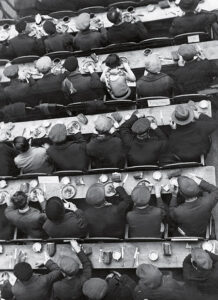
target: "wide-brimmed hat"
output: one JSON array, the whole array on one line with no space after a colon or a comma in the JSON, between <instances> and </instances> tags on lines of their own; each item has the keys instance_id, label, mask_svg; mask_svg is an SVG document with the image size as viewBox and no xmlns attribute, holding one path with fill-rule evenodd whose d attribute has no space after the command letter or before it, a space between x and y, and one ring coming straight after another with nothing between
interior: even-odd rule
<instances>
[{"instance_id":1,"label":"wide-brimmed hat","mask_svg":"<svg viewBox=\"0 0 218 300\"><path fill-rule=\"evenodd\" d=\"M196 264L199 267L203 269L208 270L212 269L213 263L212 259L211 259L209 254L202 249L197 248L193 248L195 249L192 249L191 254L193 260Z\"/></svg>"},{"instance_id":2,"label":"wide-brimmed hat","mask_svg":"<svg viewBox=\"0 0 218 300\"><path fill-rule=\"evenodd\" d=\"M172 119L176 124L181 125L186 125L190 123L194 120L194 113L192 108L188 105L177 105L175 109L175 110L172 115Z\"/></svg>"},{"instance_id":3,"label":"wide-brimmed hat","mask_svg":"<svg viewBox=\"0 0 218 300\"><path fill-rule=\"evenodd\" d=\"M194 11L198 5L200 0L181 0L179 4L179 7L184 11Z\"/></svg>"},{"instance_id":4,"label":"wide-brimmed hat","mask_svg":"<svg viewBox=\"0 0 218 300\"><path fill-rule=\"evenodd\" d=\"M200 189L197 183L192 179L188 177L184 176L180 176L178 179L178 183L180 191L183 195L189 198L195 197L199 195L200 191Z\"/></svg>"}]
</instances>

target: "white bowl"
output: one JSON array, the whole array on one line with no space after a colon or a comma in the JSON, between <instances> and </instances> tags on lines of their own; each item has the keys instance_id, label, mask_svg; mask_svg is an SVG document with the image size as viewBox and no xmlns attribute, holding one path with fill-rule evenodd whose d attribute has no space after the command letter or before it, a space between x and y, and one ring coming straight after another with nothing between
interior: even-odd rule
<instances>
[{"instance_id":1,"label":"white bowl","mask_svg":"<svg viewBox=\"0 0 218 300\"><path fill-rule=\"evenodd\" d=\"M158 252L156 251L152 251L148 254L150 255L148 256L151 261L157 261L159 257Z\"/></svg>"},{"instance_id":2,"label":"white bowl","mask_svg":"<svg viewBox=\"0 0 218 300\"><path fill-rule=\"evenodd\" d=\"M119 251L113 251L113 259L117 261L121 258L121 252Z\"/></svg>"},{"instance_id":3,"label":"white bowl","mask_svg":"<svg viewBox=\"0 0 218 300\"><path fill-rule=\"evenodd\" d=\"M104 174L102 174L99 179L100 182L102 183L106 183L108 180L108 176Z\"/></svg>"},{"instance_id":4,"label":"white bowl","mask_svg":"<svg viewBox=\"0 0 218 300\"><path fill-rule=\"evenodd\" d=\"M32 247L33 251L37 253L41 251L42 247L41 243L37 242L35 243L34 243Z\"/></svg>"},{"instance_id":5,"label":"white bowl","mask_svg":"<svg viewBox=\"0 0 218 300\"><path fill-rule=\"evenodd\" d=\"M157 180L158 182L162 177L162 176L161 172L157 171L156 170L153 174L153 179Z\"/></svg>"},{"instance_id":6,"label":"white bowl","mask_svg":"<svg viewBox=\"0 0 218 300\"><path fill-rule=\"evenodd\" d=\"M200 108L204 109L208 108L208 101L206 100L202 100L202 102L201 100L199 104Z\"/></svg>"}]
</instances>

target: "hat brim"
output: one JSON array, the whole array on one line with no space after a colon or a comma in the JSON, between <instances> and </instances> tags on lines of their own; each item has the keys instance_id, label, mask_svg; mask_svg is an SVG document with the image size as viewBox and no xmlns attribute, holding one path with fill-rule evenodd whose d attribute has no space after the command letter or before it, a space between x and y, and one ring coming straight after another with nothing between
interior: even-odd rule
<instances>
[{"instance_id":1,"label":"hat brim","mask_svg":"<svg viewBox=\"0 0 218 300\"><path fill-rule=\"evenodd\" d=\"M190 123L194 120L194 113L192 109L193 108L188 107L187 108L189 111L189 117L185 120L179 120L177 119L175 114L176 112L174 111L171 117L174 122L179 125L186 125Z\"/></svg>"}]
</instances>

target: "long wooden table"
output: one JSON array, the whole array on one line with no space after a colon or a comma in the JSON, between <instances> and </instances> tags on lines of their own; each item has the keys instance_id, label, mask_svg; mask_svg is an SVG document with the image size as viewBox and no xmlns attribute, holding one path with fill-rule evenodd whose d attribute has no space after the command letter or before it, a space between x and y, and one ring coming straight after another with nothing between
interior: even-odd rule
<instances>
[{"instance_id":1,"label":"long wooden table","mask_svg":"<svg viewBox=\"0 0 218 300\"><path fill-rule=\"evenodd\" d=\"M34 129L44 125L49 125L49 127L46 127L46 136L47 136L52 126L59 123L62 123L66 125L66 127L74 121L79 122L81 126L81 130L82 134L89 134L95 132L95 121L99 115L90 115L86 116L89 122L85 125L80 123L76 117L59 118L53 119L46 121L39 121L41 120L34 121L20 122L14 123L14 127L11 132L10 140L13 140L14 137L22 135L27 138L33 137L32 133L31 133ZM153 107L145 108L137 110L147 116L151 116L155 117L159 126L164 125L169 125L172 113L175 109L176 105L167 105L169 106ZM211 103L212 102L208 101L208 108L204 109L200 108L199 103L195 103L199 111L208 115L208 116L212 116L211 107ZM125 119L131 116L134 110L126 110L124 111L119 111L120 115L122 116L122 120L120 126L125 120ZM100 114L105 115L110 117L111 115L110 113ZM1 127L0 132L1 134Z\"/></svg>"}]
</instances>

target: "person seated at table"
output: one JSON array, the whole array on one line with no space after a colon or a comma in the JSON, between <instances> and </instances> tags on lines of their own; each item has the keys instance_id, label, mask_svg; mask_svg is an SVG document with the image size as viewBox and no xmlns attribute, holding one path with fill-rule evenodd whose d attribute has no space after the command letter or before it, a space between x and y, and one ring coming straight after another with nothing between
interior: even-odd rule
<instances>
[{"instance_id":1,"label":"person seated at table","mask_svg":"<svg viewBox=\"0 0 218 300\"><path fill-rule=\"evenodd\" d=\"M205 251L202 249L196 248L191 249L191 254L187 255L183 262L183 278L188 285L196 287L200 292L204 295L205 299L211 299L209 295L213 295L217 297L218 293L217 281L218 279L218 255L216 255L211 252Z\"/></svg>"},{"instance_id":2,"label":"person seated at table","mask_svg":"<svg viewBox=\"0 0 218 300\"><path fill-rule=\"evenodd\" d=\"M14 161L17 168L20 169L22 174L29 173L45 172L50 174L53 170L53 168L52 164L48 161L48 156L44 147L34 147L30 146L28 140L21 136L19 136L15 138L13 142L15 149L19 154L15 157Z\"/></svg>"},{"instance_id":3,"label":"person seated at table","mask_svg":"<svg viewBox=\"0 0 218 300\"><path fill-rule=\"evenodd\" d=\"M86 75L81 74L79 67L78 60L75 56L71 56L66 59L63 66L67 71L68 73L65 79L62 84L62 89L65 95L67 103L84 102L97 99L102 99L105 93L103 89L103 85L100 80L99 76L94 70L92 64L88 65L88 70L90 74Z\"/></svg>"},{"instance_id":4,"label":"person seated at table","mask_svg":"<svg viewBox=\"0 0 218 300\"><path fill-rule=\"evenodd\" d=\"M1 164L0 172L0 176L16 176L19 174L19 170L16 166L14 162L14 158L16 157L18 153L17 152L13 147L6 143L2 141L0 143L0 166Z\"/></svg>"},{"instance_id":5,"label":"person seated at table","mask_svg":"<svg viewBox=\"0 0 218 300\"><path fill-rule=\"evenodd\" d=\"M8 219L5 215L5 211L7 208L7 204L5 199L3 198L1 198L0 201L0 239L3 240L8 240L13 239L14 229L15 228L11 222Z\"/></svg>"},{"instance_id":6,"label":"person seated at table","mask_svg":"<svg viewBox=\"0 0 218 300\"><path fill-rule=\"evenodd\" d=\"M51 72L52 66L52 62L50 58L51 57L46 56L39 58L36 62L36 68L39 72L43 74L43 76L41 79L35 80L31 77L29 79L31 87L31 93L36 96L36 98L42 102L47 103L65 104L64 97L64 95L62 91L62 83L66 75L63 73L58 74L54 74Z\"/></svg>"},{"instance_id":7,"label":"person seated at table","mask_svg":"<svg viewBox=\"0 0 218 300\"><path fill-rule=\"evenodd\" d=\"M151 264L145 264L143 263L138 266L136 270L136 274L139 278L139 282L134 291L134 300L142 300L146 299L153 300L183 300L194 299L184 297L189 295L184 284L176 280L170 275L165 275L155 266ZM200 298L195 299L196 300Z\"/></svg>"},{"instance_id":8,"label":"person seated at table","mask_svg":"<svg viewBox=\"0 0 218 300\"><path fill-rule=\"evenodd\" d=\"M123 62L117 54L109 54L105 61L104 62L106 66L104 67L100 80L105 83L108 92L112 99L125 99L132 98L131 93L131 89L128 85L128 81L132 82L136 82L136 78L130 67L128 62Z\"/></svg>"},{"instance_id":9,"label":"person seated at table","mask_svg":"<svg viewBox=\"0 0 218 300\"><path fill-rule=\"evenodd\" d=\"M112 134L110 132L113 127L113 123L110 118L100 114L95 122L95 129L98 134L93 136L90 141L87 145L87 153L91 160L91 168L123 168L125 164L125 154L123 148L122 141L118 135Z\"/></svg>"},{"instance_id":10,"label":"person seated at table","mask_svg":"<svg viewBox=\"0 0 218 300\"><path fill-rule=\"evenodd\" d=\"M79 209L72 203L68 203L64 205L63 201L58 197L52 197L47 200L45 211L47 218L43 226L43 228L50 238L56 238L70 237L77 238L82 238L86 237L87 233L87 224L85 216L83 212Z\"/></svg>"},{"instance_id":11,"label":"person seated at table","mask_svg":"<svg viewBox=\"0 0 218 300\"><path fill-rule=\"evenodd\" d=\"M15 28L18 33L18 35L8 40L6 48L1 50L4 51L6 55L6 57L12 58L29 55L42 55L44 52L44 47L42 43L39 39L35 39L35 38L28 35L27 29L27 25L26 21L22 20L20 20L15 24Z\"/></svg>"},{"instance_id":12,"label":"person seated at table","mask_svg":"<svg viewBox=\"0 0 218 300\"><path fill-rule=\"evenodd\" d=\"M77 260L65 255L61 256L59 265L61 270L65 277L61 280L56 282L53 284L52 299L64 300L75 299L82 299L83 294L82 293L82 289L83 285L87 280L91 278L92 274L92 265L90 260L85 254L83 250L76 240L71 240L70 242L73 253L74 251L82 265L82 272L80 275L79 268L79 264Z\"/></svg>"},{"instance_id":13,"label":"person seated at table","mask_svg":"<svg viewBox=\"0 0 218 300\"><path fill-rule=\"evenodd\" d=\"M98 300L105 299L106 294L107 296L108 286L106 280L100 278L94 277L89 279L83 284L82 292L83 290L83 295L87 298L85 299L94 300Z\"/></svg>"},{"instance_id":14,"label":"person seated at table","mask_svg":"<svg viewBox=\"0 0 218 300\"><path fill-rule=\"evenodd\" d=\"M178 226L178 230L182 235L189 236L205 237L207 225L209 224L211 213L213 209L217 203L218 199L218 188L202 179L197 177L193 175L187 175L178 177L178 187L179 188L175 187L172 193L172 198L170 204L170 216L177 225ZM185 201L184 203L180 204L177 203L177 196L178 192L184 197Z\"/></svg>"},{"instance_id":15,"label":"person seated at table","mask_svg":"<svg viewBox=\"0 0 218 300\"><path fill-rule=\"evenodd\" d=\"M140 113L133 113L130 119L124 122L120 127L120 133L125 149L127 153L127 160L128 166L130 166L156 164L159 160L161 154L164 153L166 146L166 136L157 125L155 119L152 121L144 117L144 115Z\"/></svg>"},{"instance_id":16,"label":"person seated at table","mask_svg":"<svg viewBox=\"0 0 218 300\"><path fill-rule=\"evenodd\" d=\"M144 40L148 37L148 33L146 28L139 18L140 17L135 17L134 23L128 22L122 20L122 13L120 9L115 7L111 7L108 11L107 13L107 17L109 21L114 24L111 27L107 28L107 37L108 43L112 44L114 43L137 42L141 42L139 41Z\"/></svg>"},{"instance_id":17,"label":"person seated at table","mask_svg":"<svg viewBox=\"0 0 218 300\"><path fill-rule=\"evenodd\" d=\"M65 124L55 124L51 129L49 133L49 138L53 144L47 149L47 153L50 159L54 165L57 171L66 170L83 170L83 171L87 170L89 164L89 160L86 151L86 142L81 133L79 128L75 127L73 129L73 134L76 141L67 141L67 130Z\"/></svg>"},{"instance_id":18,"label":"person seated at table","mask_svg":"<svg viewBox=\"0 0 218 300\"><path fill-rule=\"evenodd\" d=\"M86 201L89 206L85 211L85 215L88 223L89 235L91 237L110 237L123 238L125 230L125 222L126 214L132 204L132 200L127 194L123 187L118 183L113 183L113 185L120 198L120 201L118 205L114 205L106 201L105 196L105 188L103 184L97 183L90 186L87 192L86 197Z\"/></svg>"},{"instance_id":19,"label":"person seated at table","mask_svg":"<svg viewBox=\"0 0 218 300\"><path fill-rule=\"evenodd\" d=\"M50 299L52 287L53 283L63 278L61 270L56 263L52 260L50 258L46 253L45 257L44 264L48 272L43 275L34 273L34 272L30 264L26 262L24 258L14 266L14 270L13 271L16 278L15 285L11 286L11 290L16 300L46 300Z\"/></svg>"},{"instance_id":20,"label":"person seated at table","mask_svg":"<svg viewBox=\"0 0 218 300\"><path fill-rule=\"evenodd\" d=\"M8 65L10 66L6 66L3 72L4 76L5 76L10 79L10 81L9 85L4 87L4 93L8 103L7 104L12 103L23 102L30 106L38 103L35 101L31 94L31 89L28 83L23 81L19 79L19 69L18 65Z\"/></svg>"},{"instance_id":21,"label":"person seated at table","mask_svg":"<svg viewBox=\"0 0 218 300\"><path fill-rule=\"evenodd\" d=\"M170 28L170 33L175 36L180 34L192 32L208 32L210 35L211 25L216 22L217 22L217 17L214 13L206 11L196 11L196 9L199 3L199 0L181 0L179 4L179 6L182 10L184 14L182 16L174 18Z\"/></svg>"},{"instance_id":22,"label":"person seated at table","mask_svg":"<svg viewBox=\"0 0 218 300\"><path fill-rule=\"evenodd\" d=\"M33 238L43 238L48 237L42 227L46 219L45 214L41 212L37 209L29 206L29 202L27 194L21 191L17 191L11 198L10 202L6 204L9 206L5 210L5 215L8 220L12 224L28 237ZM42 209L44 209L45 202L44 201L44 197L41 195L39 195L39 202Z\"/></svg>"},{"instance_id":23,"label":"person seated at table","mask_svg":"<svg viewBox=\"0 0 218 300\"><path fill-rule=\"evenodd\" d=\"M98 30L91 30L90 27L90 14L88 13L82 13L75 19L76 27L79 31L76 35L74 39L74 45L76 49L84 51L90 50L94 48L104 47L107 43L107 32L105 28L103 27Z\"/></svg>"},{"instance_id":24,"label":"person seated at table","mask_svg":"<svg viewBox=\"0 0 218 300\"><path fill-rule=\"evenodd\" d=\"M156 54L151 54L145 58L144 65L145 63L145 71L143 76L137 80L136 85L136 90L138 98L145 97L158 96L162 96L171 97L173 92L174 82L172 78L166 74L161 72L161 62L159 58Z\"/></svg>"},{"instance_id":25,"label":"person seated at table","mask_svg":"<svg viewBox=\"0 0 218 300\"><path fill-rule=\"evenodd\" d=\"M45 49L47 53L51 52L60 51L73 51L73 42L74 40L72 35L68 33L58 33L56 29L56 25L51 21L50 20L46 20L43 25L43 28L45 32L48 36L46 36L44 40L45 48Z\"/></svg>"},{"instance_id":26,"label":"person seated at table","mask_svg":"<svg viewBox=\"0 0 218 300\"><path fill-rule=\"evenodd\" d=\"M133 210L127 213L127 222L129 226L128 233L129 237L155 237L160 238L162 234L161 231L161 223L166 215L164 204L161 197L161 187L155 184L155 194L157 201L157 207L149 205L149 203L151 196L150 192L148 187L144 186L138 186L134 188L131 194L132 199L134 204Z\"/></svg>"},{"instance_id":27,"label":"person seated at table","mask_svg":"<svg viewBox=\"0 0 218 300\"><path fill-rule=\"evenodd\" d=\"M180 66L172 73L172 77L175 83L174 90L176 94L181 94L196 93L201 91L210 86L213 81L218 75L218 68L214 62L206 59L202 58L203 53L199 53L194 45L184 44L179 47L178 52L180 57L179 64Z\"/></svg>"},{"instance_id":28,"label":"person seated at table","mask_svg":"<svg viewBox=\"0 0 218 300\"><path fill-rule=\"evenodd\" d=\"M213 119L209 117L205 114L201 113L197 110L193 110L193 107L187 104L180 104L176 106L175 110L172 115L171 128L168 139L168 148L165 153L171 157L174 162L179 161L199 161L200 157L202 154L206 156L210 149L211 145L210 135L217 129L218 124L217 120Z\"/></svg>"}]
</instances>

